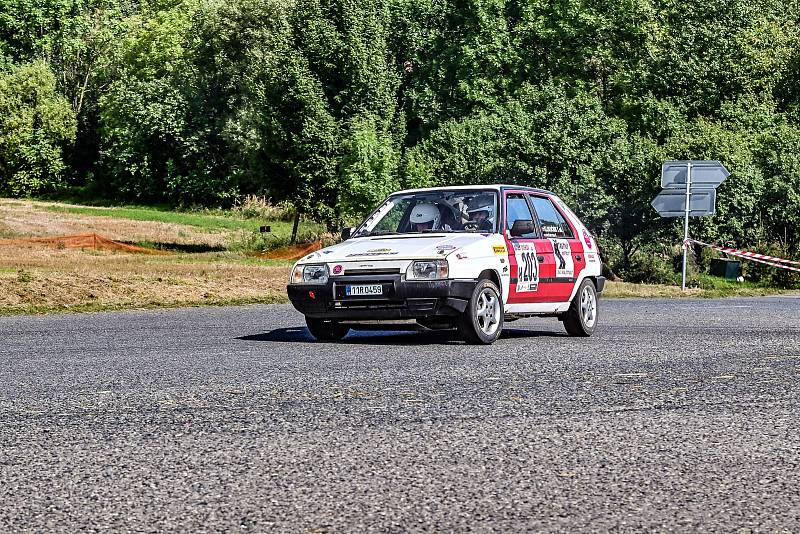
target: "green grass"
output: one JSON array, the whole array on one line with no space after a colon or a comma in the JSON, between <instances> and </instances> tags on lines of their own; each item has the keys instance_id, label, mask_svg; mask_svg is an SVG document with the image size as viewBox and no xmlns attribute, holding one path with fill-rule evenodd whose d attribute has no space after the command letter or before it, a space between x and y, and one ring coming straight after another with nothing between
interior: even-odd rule
<instances>
[{"instance_id":1,"label":"green grass","mask_svg":"<svg viewBox=\"0 0 800 534\"><path fill-rule=\"evenodd\" d=\"M758 282L746 281L740 282L706 274L699 274L694 279L687 282L687 287L694 287L703 290L703 297L714 298L720 297L754 295L767 295L791 292L793 288L783 288L770 285L765 282Z\"/></svg>"},{"instance_id":2,"label":"green grass","mask_svg":"<svg viewBox=\"0 0 800 534\"><path fill-rule=\"evenodd\" d=\"M119 218L137 221L148 221L190 226L212 232L224 230L242 230L257 232L262 225L270 225L272 235L291 235L292 223L283 221L268 221L260 219L246 219L238 216L232 212L228 215L219 214L215 215L192 212L174 211L161 208L134 206L100 207L48 205L41 208L45 210L58 213ZM299 232L321 232L323 226L301 220Z\"/></svg>"},{"instance_id":3,"label":"green grass","mask_svg":"<svg viewBox=\"0 0 800 534\"><path fill-rule=\"evenodd\" d=\"M701 274L692 277L687 283L687 291L681 291L679 275L674 284L656 284L616 282L609 282L603 298L714 298L737 297L750 297L792 293L791 289L775 287L760 283L731 281L705 274Z\"/></svg>"}]
</instances>

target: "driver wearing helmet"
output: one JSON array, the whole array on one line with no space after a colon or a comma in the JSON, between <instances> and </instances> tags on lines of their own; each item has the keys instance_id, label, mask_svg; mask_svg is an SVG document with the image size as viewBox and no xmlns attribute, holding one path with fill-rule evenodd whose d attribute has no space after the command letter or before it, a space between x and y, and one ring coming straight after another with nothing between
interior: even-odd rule
<instances>
[{"instance_id":1,"label":"driver wearing helmet","mask_svg":"<svg viewBox=\"0 0 800 534\"><path fill-rule=\"evenodd\" d=\"M409 220L412 226L412 229L416 231L437 230L441 229L440 225L441 221L441 215L439 210L433 203L427 202L423 202L414 206L411 212Z\"/></svg>"},{"instance_id":2,"label":"driver wearing helmet","mask_svg":"<svg viewBox=\"0 0 800 534\"><path fill-rule=\"evenodd\" d=\"M477 226L477 230L483 232L491 232L494 228L494 198L490 195L479 195L470 200L467 212L470 218L470 222Z\"/></svg>"}]
</instances>

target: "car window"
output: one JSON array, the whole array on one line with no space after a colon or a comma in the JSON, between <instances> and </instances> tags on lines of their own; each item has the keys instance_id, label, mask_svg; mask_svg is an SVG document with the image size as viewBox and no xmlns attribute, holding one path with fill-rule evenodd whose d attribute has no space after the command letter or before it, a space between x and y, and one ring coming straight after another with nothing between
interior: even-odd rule
<instances>
[{"instance_id":1,"label":"car window","mask_svg":"<svg viewBox=\"0 0 800 534\"><path fill-rule=\"evenodd\" d=\"M408 199L401 199L393 205L389 211L380 219L373 229L375 231L388 231L395 232L399 230L400 223L404 215L410 208L410 203Z\"/></svg>"},{"instance_id":2,"label":"car window","mask_svg":"<svg viewBox=\"0 0 800 534\"><path fill-rule=\"evenodd\" d=\"M531 201L538 216L543 235L544 237L555 238L573 238L573 234L569 225L561 214L553 205L549 199L535 196L531 196Z\"/></svg>"},{"instance_id":3,"label":"car window","mask_svg":"<svg viewBox=\"0 0 800 534\"><path fill-rule=\"evenodd\" d=\"M442 232L469 232L492 233L497 231L496 215L498 211L497 191L489 189L432 189L391 195L368 217L359 226L354 237L372 234L405 233L414 233L431 231ZM418 216L426 219L411 220L416 208L418 212Z\"/></svg>"},{"instance_id":4,"label":"car window","mask_svg":"<svg viewBox=\"0 0 800 534\"><path fill-rule=\"evenodd\" d=\"M506 218L507 230L511 230L516 220L534 220L528 204L524 196L520 194L508 194L506 198ZM531 233L516 237L533 238L537 237L535 232Z\"/></svg>"}]
</instances>

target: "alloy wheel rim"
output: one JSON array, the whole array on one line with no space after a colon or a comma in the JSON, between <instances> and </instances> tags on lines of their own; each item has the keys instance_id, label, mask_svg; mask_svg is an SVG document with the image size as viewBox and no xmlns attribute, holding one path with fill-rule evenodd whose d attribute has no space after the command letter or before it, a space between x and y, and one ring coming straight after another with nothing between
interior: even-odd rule
<instances>
[{"instance_id":1,"label":"alloy wheel rim","mask_svg":"<svg viewBox=\"0 0 800 534\"><path fill-rule=\"evenodd\" d=\"M582 290L580 305L582 318L585 326L589 328L593 327L596 321L597 304L595 296L590 287L586 287Z\"/></svg>"},{"instance_id":2,"label":"alloy wheel rim","mask_svg":"<svg viewBox=\"0 0 800 534\"><path fill-rule=\"evenodd\" d=\"M486 335L490 336L494 334L499 327L500 317L500 311L499 300L495 292L486 287L480 294L477 300L475 313L480 330Z\"/></svg>"}]
</instances>

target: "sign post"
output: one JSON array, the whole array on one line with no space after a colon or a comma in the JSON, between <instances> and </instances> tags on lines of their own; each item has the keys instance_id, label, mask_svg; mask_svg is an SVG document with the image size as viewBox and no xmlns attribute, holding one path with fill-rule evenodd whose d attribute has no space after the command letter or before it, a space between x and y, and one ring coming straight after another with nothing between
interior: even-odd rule
<instances>
[{"instance_id":1,"label":"sign post","mask_svg":"<svg viewBox=\"0 0 800 534\"><path fill-rule=\"evenodd\" d=\"M691 179L692 163L690 160L687 164L687 176L685 192L685 212L684 233L683 250L682 273L682 291L685 291L686 287L686 280L687 260L688 250L687 241L689 237L689 219L690 211L691 189Z\"/></svg>"},{"instance_id":2,"label":"sign post","mask_svg":"<svg viewBox=\"0 0 800 534\"><path fill-rule=\"evenodd\" d=\"M662 164L661 185L663 189L653 200L651 204L662 217L684 217L684 235L682 273L682 290L686 290L686 277L688 253L687 241L689 237L689 216L706 216L715 214L716 189L731 174L719 161L687 160L685 161L667 161Z\"/></svg>"}]
</instances>

